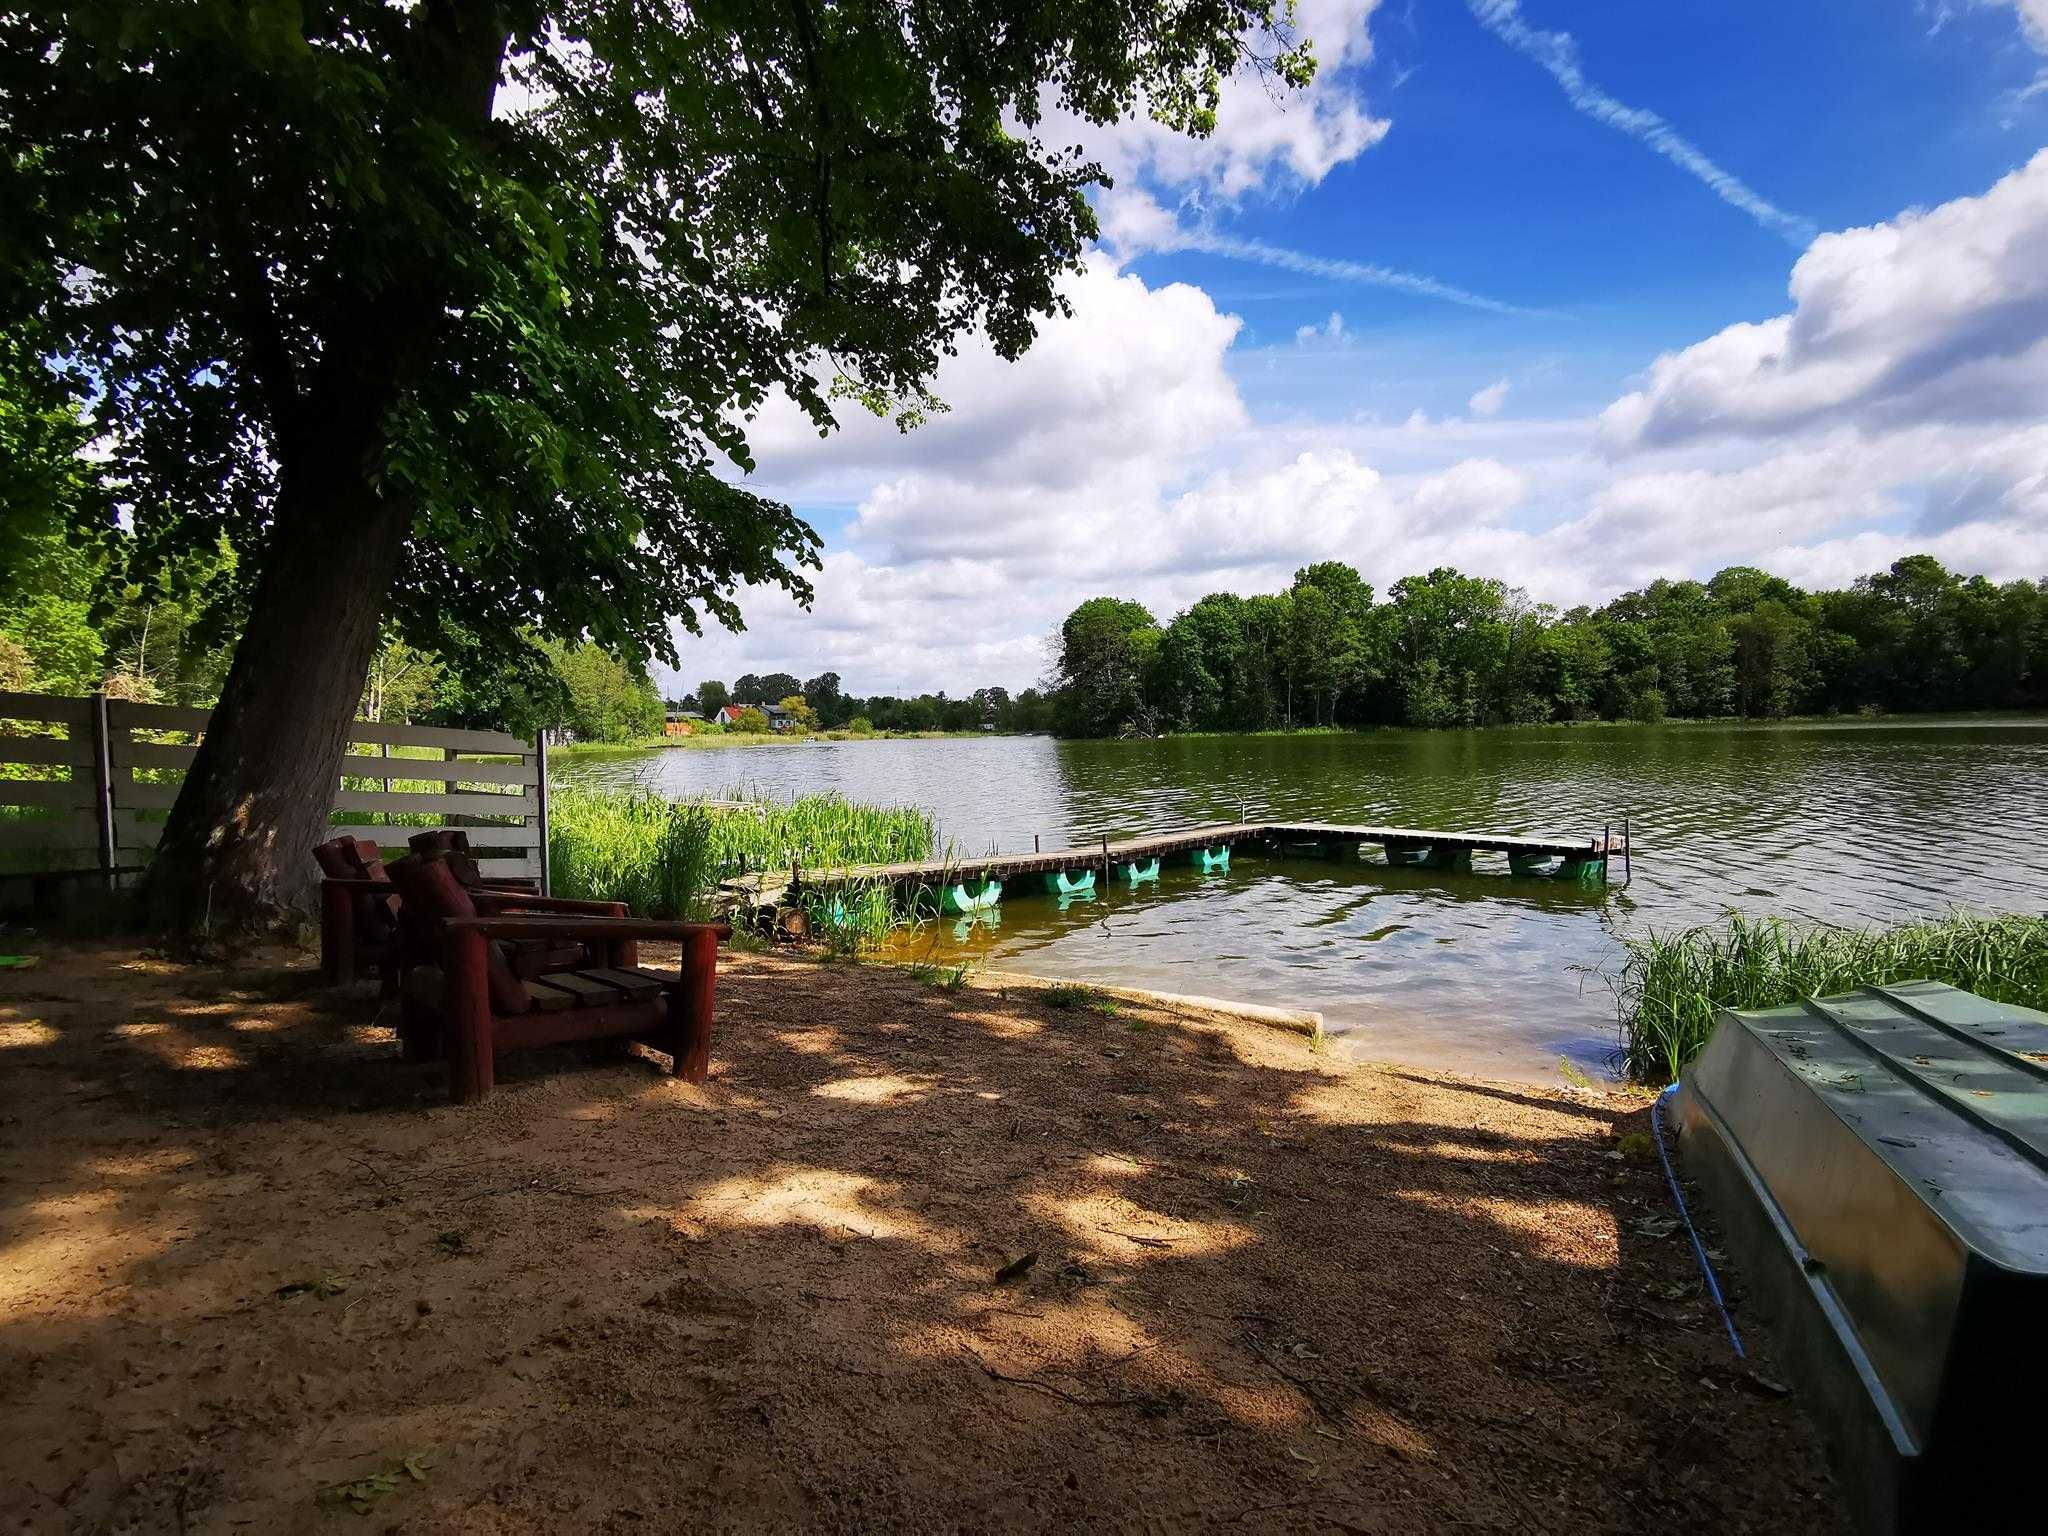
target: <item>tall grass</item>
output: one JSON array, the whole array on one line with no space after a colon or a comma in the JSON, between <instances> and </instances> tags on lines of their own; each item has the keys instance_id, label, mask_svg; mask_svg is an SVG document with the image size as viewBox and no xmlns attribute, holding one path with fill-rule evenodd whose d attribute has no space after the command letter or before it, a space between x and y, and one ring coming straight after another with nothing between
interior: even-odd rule
<instances>
[{"instance_id":1,"label":"tall grass","mask_svg":"<svg viewBox=\"0 0 2048 1536\"><path fill-rule=\"evenodd\" d=\"M636 914L668 917L700 914L708 908L719 881L744 872L785 869L793 862L812 869L923 859L935 835L930 817L913 808L860 806L833 794L808 796L789 802L747 800L740 804L706 805L673 802L647 791L608 791L562 788L551 797L549 846L552 888L559 896L627 902Z\"/></svg>"},{"instance_id":2,"label":"tall grass","mask_svg":"<svg viewBox=\"0 0 2048 1536\"><path fill-rule=\"evenodd\" d=\"M1723 923L1624 941L1628 957L1614 981L1620 1017L1622 1063L1629 1077L1646 1082L1671 1081L1706 1043L1719 1008L1771 1008L1870 985L1921 979L1943 982L1998 1001L2048 1010L2048 917L1982 917L1957 912L1936 920L1882 929L1800 928L1774 918L1758 919L1731 913Z\"/></svg>"}]
</instances>

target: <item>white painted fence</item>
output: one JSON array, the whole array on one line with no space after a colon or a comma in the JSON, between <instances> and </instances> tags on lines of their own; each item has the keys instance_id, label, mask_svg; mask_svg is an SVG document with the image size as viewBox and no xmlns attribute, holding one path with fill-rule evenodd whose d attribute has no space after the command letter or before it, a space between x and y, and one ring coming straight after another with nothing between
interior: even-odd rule
<instances>
[{"instance_id":1,"label":"white painted fence","mask_svg":"<svg viewBox=\"0 0 2048 1536\"><path fill-rule=\"evenodd\" d=\"M0 792L0 821L0 877L100 870L110 879L145 866L209 721L211 711L114 699L0 692L0 766ZM503 733L356 721L332 806L338 828L398 846L422 825L460 826L491 875L547 878L546 744Z\"/></svg>"}]
</instances>

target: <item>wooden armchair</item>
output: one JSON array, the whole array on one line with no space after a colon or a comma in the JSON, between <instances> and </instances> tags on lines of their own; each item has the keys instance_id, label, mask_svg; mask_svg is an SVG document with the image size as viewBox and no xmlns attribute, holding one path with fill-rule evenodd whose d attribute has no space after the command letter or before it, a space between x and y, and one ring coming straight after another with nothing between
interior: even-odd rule
<instances>
[{"instance_id":1,"label":"wooden armchair","mask_svg":"<svg viewBox=\"0 0 2048 1536\"><path fill-rule=\"evenodd\" d=\"M312 852L323 873L321 896L321 961L324 980L333 985L351 984L361 972L374 970L381 976L381 996L397 994L408 947L401 889L394 880L387 865L376 842L343 833L316 846ZM413 847L446 848L457 878L497 902L514 899L536 910L625 915L623 904L564 903L540 896L538 881L526 877L482 878L462 829L437 829L411 838ZM575 962L583 951L557 946L552 951L528 957L529 968Z\"/></svg>"},{"instance_id":2,"label":"wooden armchair","mask_svg":"<svg viewBox=\"0 0 2048 1536\"><path fill-rule=\"evenodd\" d=\"M352 982L359 971L378 971L384 996L397 992L399 975L399 899L376 842L341 834L316 846L311 852L323 875L321 914L321 949L323 977L331 984Z\"/></svg>"},{"instance_id":3,"label":"wooden armchair","mask_svg":"<svg viewBox=\"0 0 2048 1536\"><path fill-rule=\"evenodd\" d=\"M441 858L394 865L409 914L433 924L434 959L406 970L401 1035L409 1059L445 1053L450 1069L450 1097L460 1104L484 1099L493 1089L497 1052L582 1040L638 1039L671 1056L676 1076L700 1083L708 1072L718 940L730 936L729 926L559 912L484 912ZM512 961L521 950L573 945L604 962L521 976ZM682 945L680 970L671 976L637 966L637 941L667 939Z\"/></svg>"}]
</instances>

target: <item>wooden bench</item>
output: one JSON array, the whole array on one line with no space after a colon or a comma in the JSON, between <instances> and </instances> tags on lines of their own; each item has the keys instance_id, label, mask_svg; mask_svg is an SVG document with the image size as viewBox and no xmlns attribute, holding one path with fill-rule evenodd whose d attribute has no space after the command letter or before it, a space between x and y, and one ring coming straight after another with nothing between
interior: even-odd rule
<instances>
[{"instance_id":1,"label":"wooden bench","mask_svg":"<svg viewBox=\"0 0 2048 1536\"><path fill-rule=\"evenodd\" d=\"M601 914L582 904L467 890L443 858L412 855L391 867L403 895L410 933L408 944L423 951L406 965L401 1035L409 1059L444 1056L449 1063L451 1097L457 1102L481 1101L492 1091L498 1051L598 1039L636 1039L670 1055L676 1076L698 1083L708 1072L717 944L731 933L728 925L628 918L617 903ZM673 941L682 948L681 965L672 976L638 966L638 942L646 938ZM520 965L521 956L573 954L571 964Z\"/></svg>"}]
</instances>

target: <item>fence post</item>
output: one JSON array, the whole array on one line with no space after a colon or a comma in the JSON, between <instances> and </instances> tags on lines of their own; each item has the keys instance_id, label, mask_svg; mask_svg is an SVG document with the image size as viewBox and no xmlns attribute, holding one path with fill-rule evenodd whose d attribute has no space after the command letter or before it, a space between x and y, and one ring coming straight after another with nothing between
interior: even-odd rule
<instances>
[{"instance_id":1,"label":"fence post","mask_svg":"<svg viewBox=\"0 0 2048 1536\"><path fill-rule=\"evenodd\" d=\"M96 692L91 696L94 764L96 783L95 809L98 828L99 860L105 886L110 892L116 888L116 851L112 799L112 772L108 702L104 692Z\"/></svg>"},{"instance_id":2,"label":"fence post","mask_svg":"<svg viewBox=\"0 0 2048 1536\"><path fill-rule=\"evenodd\" d=\"M538 828L538 851L541 895L552 896L551 885L547 751L546 732L543 728L537 731L535 739L535 758L537 769L536 795Z\"/></svg>"}]
</instances>

